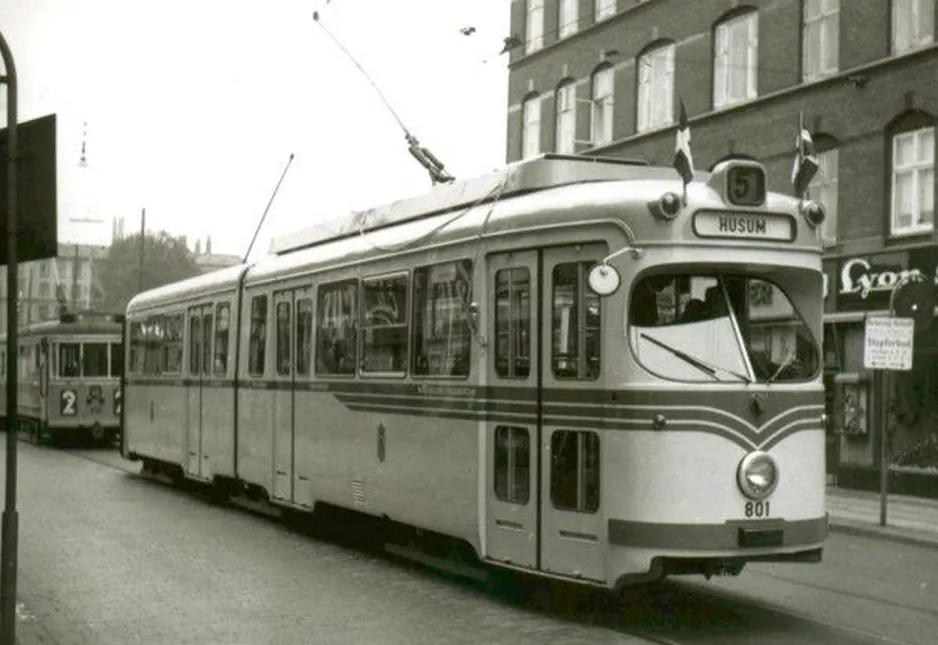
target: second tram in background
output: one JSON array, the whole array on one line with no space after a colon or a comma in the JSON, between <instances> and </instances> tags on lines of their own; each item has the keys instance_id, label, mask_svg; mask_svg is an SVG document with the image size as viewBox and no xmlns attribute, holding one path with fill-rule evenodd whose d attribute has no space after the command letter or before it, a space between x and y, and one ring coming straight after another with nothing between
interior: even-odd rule
<instances>
[{"instance_id":1,"label":"second tram in background","mask_svg":"<svg viewBox=\"0 0 938 645\"><path fill-rule=\"evenodd\" d=\"M59 319L39 322L24 326L19 330L18 397L19 430L36 443L56 439L104 441L118 439L120 432L121 393L120 380L123 362L122 335L123 316L90 312L64 313ZM0 410L6 411L6 335L0 337Z\"/></svg>"}]
</instances>

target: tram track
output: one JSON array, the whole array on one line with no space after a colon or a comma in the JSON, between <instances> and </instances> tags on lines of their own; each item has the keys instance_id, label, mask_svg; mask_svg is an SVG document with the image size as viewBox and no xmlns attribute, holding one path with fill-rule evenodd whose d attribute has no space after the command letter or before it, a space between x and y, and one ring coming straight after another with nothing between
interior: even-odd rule
<instances>
[{"instance_id":1,"label":"tram track","mask_svg":"<svg viewBox=\"0 0 938 645\"><path fill-rule=\"evenodd\" d=\"M778 603L691 579L673 579L660 583L627 590L619 598L592 588L512 574L500 574L483 581L450 571L444 571L406 556L323 535L281 517L275 520L289 529L392 561L403 567L420 569L424 574L464 588L471 588L488 599L517 609L635 637L648 642L675 645L687 643L764 642L835 643L876 643L892 645L915 645L911 642L832 620L824 620ZM116 451L75 446L56 446L50 448L119 472L141 477L139 462L124 461ZM823 591L849 602L856 594L833 587L787 580L788 583ZM233 503L227 505L270 518L270 514ZM773 576L761 576L771 582Z\"/></svg>"}]
</instances>

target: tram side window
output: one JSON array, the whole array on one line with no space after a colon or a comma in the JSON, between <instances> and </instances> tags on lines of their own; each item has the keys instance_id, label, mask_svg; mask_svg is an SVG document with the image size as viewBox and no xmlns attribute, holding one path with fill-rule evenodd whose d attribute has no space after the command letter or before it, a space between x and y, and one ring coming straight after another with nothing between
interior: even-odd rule
<instances>
[{"instance_id":1,"label":"tram side window","mask_svg":"<svg viewBox=\"0 0 938 645\"><path fill-rule=\"evenodd\" d=\"M123 366L124 356L123 343L110 343L110 376L115 377L120 377L123 373Z\"/></svg>"},{"instance_id":2,"label":"tram side window","mask_svg":"<svg viewBox=\"0 0 938 645\"><path fill-rule=\"evenodd\" d=\"M471 335L470 306L472 302L472 273L473 265L471 259L417 268L414 273L414 355L413 374L423 376L468 376L470 369Z\"/></svg>"},{"instance_id":3,"label":"tram side window","mask_svg":"<svg viewBox=\"0 0 938 645\"><path fill-rule=\"evenodd\" d=\"M291 358L290 346L291 340L291 303L286 301L281 301L276 303L276 362L277 374L283 376L290 376Z\"/></svg>"},{"instance_id":4,"label":"tram side window","mask_svg":"<svg viewBox=\"0 0 938 645\"><path fill-rule=\"evenodd\" d=\"M129 372L133 374L144 374L145 350L146 343L144 326L139 322L132 322L130 329L130 351Z\"/></svg>"},{"instance_id":5,"label":"tram side window","mask_svg":"<svg viewBox=\"0 0 938 645\"><path fill-rule=\"evenodd\" d=\"M164 368L162 347L166 337L165 320L165 316L150 316L146 322L146 346L144 372L149 375L159 375L163 373Z\"/></svg>"},{"instance_id":6,"label":"tram side window","mask_svg":"<svg viewBox=\"0 0 938 645\"><path fill-rule=\"evenodd\" d=\"M309 376L311 360L312 344L313 310L311 298L301 298L296 301L296 336L295 345L296 349L295 366L295 373L299 376Z\"/></svg>"},{"instance_id":7,"label":"tram side window","mask_svg":"<svg viewBox=\"0 0 938 645\"><path fill-rule=\"evenodd\" d=\"M530 372L531 304L531 283L528 268L511 268L497 271L495 278L495 366L498 376L506 378L527 378Z\"/></svg>"},{"instance_id":8,"label":"tram side window","mask_svg":"<svg viewBox=\"0 0 938 645\"><path fill-rule=\"evenodd\" d=\"M501 501L524 505L529 501L530 493L530 439L528 429L521 427L500 426L495 429L494 476L495 496Z\"/></svg>"},{"instance_id":9,"label":"tram side window","mask_svg":"<svg viewBox=\"0 0 938 645\"><path fill-rule=\"evenodd\" d=\"M330 374L355 375L357 362L358 294L357 281L349 280L319 286L317 308L316 374Z\"/></svg>"},{"instance_id":10,"label":"tram side window","mask_svg":"<svg viewBox=\"0 0 938 645\"><path fill-rule=\"evenodd\" d=\"M58 362L59 368L59 377L74 378L80 376L81 370L81 347L80 343L59 343L59 358Z\"/></svg>"},{"instance_id":11,"label":"tram side window","mask_svg":"<svg viewBox=\"0 0 938 645\"><path fill-rule=\"evenodd\" d=\"M407 364L408 298L408 276L404 274L394 276L368 279L362 281L362 373L405 373Z\"/></svg>"},{"instance_id":12,"label":"tram side window","mask_svg":"<svg viewBox=\"0 0 938 645\"><path fill-rule=\"evenodd\" d=\"M586 276L593 263L588 262L558 264L553 270L552 359L554 377L568 379L597 379L600 371L600 297L588 289Z\"/></svg>"},{"instance_id":13,"label":"tram side window","mask_svg":"<svg viewBox=\"0 0 938 645\"><path fill-rule=\"evenodd\" d=\"M267 305L267 295L254 296L251 302L251 316L249 346L249 361L248 372L253 375L262 375L264 372L266 353Z\"/></svg>"},{"instance_id":14,"label":"tram side window","mask_svg":"<svg viewBox=\"0 0 938 645\"><path fill-rule=\"evenodd\" d=\"M189 325L189 359L190 357L189 371L190 375L199 375L201 371L202 349L202 319L197 311L190 312Z\"/></svg>"},{"instance_id":15,"label":"tram side window","mask_svg":"<svg viewBox=\"0 0 938 645\"><path fill-rule=\"evenodd\" d=\"M213 314L210 306L203 315L202 328L203 337L202 340L202 347L203 355L201 364L202 366L202 374L210 376L212 369L213 322Z\"/></svg>"},{"instance_id":16,"label":"tram side window","mask_svg":"<svg viewBox=\"0 0 938 645\"><path fill-rule=\"evenodd\" d=\"M599 506L600 458L600 438L595 432L561 430L553 433L551 440L551 499L554 506L560 509L592 513L597 511Z\"/></svg>"},{"instance_id":17,"label":"tram side window","mask_svg":"<svg viewBox=\"0 0 938 645\"><path fill-rule=\"evenodd\" d=\"M216 323L214 339L214 374L220 376L227 374L227 366L229 335L230 315L230 308L228 303L221 303L216 306L216 312L215 317Z\"/></svg>"},{"instance_id":18,"label":"tram side window","mask_svg":"<svg viewBox=\"0 0 938 645\"><path fill-rule=\"evenodd\" d=\"M83 343L82 354L82 375L89 377L104 377L108 376L109 363L108 352L109 343L91 343L87 342Z\"/></svg>"},{"instance_id":19,"label":"tram side window","mask_svg":"<svg viewBox=\"0 0 938 645\"><path fill-rule=\"evenodd\" d=\"M162 348L164 371L169 372L178 373L182 371L183 367L183 356L184 314L179 313L166 316L164 320L165 335Z\"/></svg>"}]
</instances>

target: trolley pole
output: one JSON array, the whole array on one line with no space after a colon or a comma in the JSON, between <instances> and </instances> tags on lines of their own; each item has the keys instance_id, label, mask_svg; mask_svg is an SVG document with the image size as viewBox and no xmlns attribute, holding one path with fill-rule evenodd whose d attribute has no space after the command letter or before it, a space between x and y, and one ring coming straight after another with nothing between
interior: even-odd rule
<instances>
[{"instance_id":1,"label":"trolley pole","mask_svg":"<svg viewBox=\"0 0 938 645\"><path fill-rule=\"evenodd\" d=\"M6 206L7 262L7 378L6 387L7 407L5 505L2 516L2 553L0 557L0 589L2 593L0 613L0 642L10 645L15 644L16 616L18 516L16 504L17 496L18 385L17 381L18 355L18 323L17 304L18 290L16 165L17 161L17 79L13 56L1 32L0 35L0 54L3 58L5 73L0 79L7 87L7 202Z\"/></svg>"},{"instance_id":2,"label":"trolley pole","mask_svg":"<svg viewBox=\"0 0 938 645\"><path fill-rule=\"evenodd\" d=\"M143 277L144 261L145 239L146 224L145 223L145 208L142 208L140 238L138 250L138 293L143 292Z\"/></svg>"}]
</instances>

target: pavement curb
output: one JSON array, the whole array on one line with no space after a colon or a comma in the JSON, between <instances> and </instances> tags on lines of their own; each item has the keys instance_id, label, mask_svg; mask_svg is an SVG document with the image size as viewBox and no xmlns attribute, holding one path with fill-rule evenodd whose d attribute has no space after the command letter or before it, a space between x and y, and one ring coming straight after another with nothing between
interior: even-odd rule
<instances>
[{"instance_id":1,"label":"pavement curb","mask_svg":"<svg viewBox=\"0 0 938 645\"><path fill-rule=\"evenodd\" d=\"M829 522L830 531L854 536L867 537L929 548L938 549L938 535L922 535L910 529L904 529L897 527L883 527L875 524L852 521L836 520L831 518Z\"/></svg>"}]
</instances>

